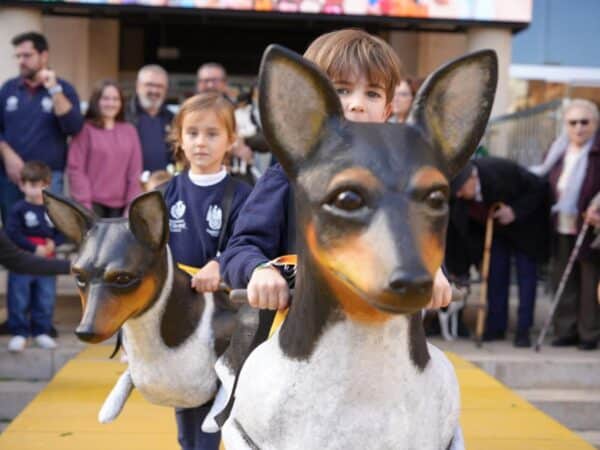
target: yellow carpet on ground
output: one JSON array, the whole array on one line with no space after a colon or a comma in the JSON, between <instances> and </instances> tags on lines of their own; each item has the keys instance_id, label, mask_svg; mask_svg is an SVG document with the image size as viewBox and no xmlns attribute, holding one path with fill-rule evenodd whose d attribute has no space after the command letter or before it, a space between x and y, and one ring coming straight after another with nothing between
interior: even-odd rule
<instances>
[{"instance_id":1,"label":"yellow carpet on ground","mask_svg":"<svg viewBox=\"0 0 600 450\"><path fill-rule=\"evenodd\" d=\"M0 437L0 450L178 450L173 409L149 404L135 391L115 423L103 425L97 422L97 415L101 405L125 366L107 358L113 348L103 345L89 347L68 363L49 384L8 427ZM450 358L456 369L461 387L462 403L461 421L468 450L594 450L594 448L569 430L541 412L484 372L456 355L450 354Z\"/></svg>"}]
</instances>

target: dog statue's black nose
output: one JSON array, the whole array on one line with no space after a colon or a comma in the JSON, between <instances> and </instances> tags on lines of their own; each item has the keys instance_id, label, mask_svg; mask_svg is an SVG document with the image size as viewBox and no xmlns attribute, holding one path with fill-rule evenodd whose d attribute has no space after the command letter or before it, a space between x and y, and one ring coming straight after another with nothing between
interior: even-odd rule
<instances>
[{"instance_id":1,"label":"dog statue's black nose","mask_svg":"<svg viewBox=\"0 0 600 450\"><path fill-rule=\"evenodd\" d=\"M75 331L76 336L81 340L87 342L91 342L95 337L95 333L91 332L81 331Z\"/></svg>"},{"instance_id":2,"label":"dog statue's black nose","mask_svg":"<svg viewBox=\"0 0 600 450\"><path fill-rule=\"evenodd\" d=\"M79 326L75 331L76 336L81 340L85 342L92 343L97 343L102 342L105 338L92 329L88 327L83 326Z\"/></svg>"},{"instance_id":3,"label":"dog statue's black nose","mask_svg":"<svg viewBox=\"0 0 600 450\"><path fill-rule=\"evenodd\" d=\"M409 273L403 270L395 270L390 277L389 286L390 290L401 295L410 294L425 294L431 291L433 285L433 281L431 277L428 273L414 274Z\"/></svg>"}]
</instances>

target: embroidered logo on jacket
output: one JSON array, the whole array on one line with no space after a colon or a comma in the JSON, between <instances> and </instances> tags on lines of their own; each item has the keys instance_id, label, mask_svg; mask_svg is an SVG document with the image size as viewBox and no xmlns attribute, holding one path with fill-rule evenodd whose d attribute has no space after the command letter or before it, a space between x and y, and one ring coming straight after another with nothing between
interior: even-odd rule
<instances>
[{"instance_id":1,"label":"embroidered logo on jacket","mask_svg":"<svg viewBox=\"0 0 600 450\"><path fill-rule=\"evenodd\" d=\"M31 228L36 227L40 225L39 222L37 215L32 211L26 211L24 215L25 225L26 227Z\"/></svg>"},{"instance_id":2,"label":"embroidered logo on jacket","mask_svg":"<svg viewBox=\"0 0 600 450\"><path fill-rule=\"evenodd\" d=\"M5 111L8 112L12 112L17 110L18 109L18 105L19 101L17 96L11 96L7 98L5 107Z\"/></svg>"},{"instance_id":3,"label":"embroidered logo on jacket","mask_svg":"<svg viewBox=\"0 0 600 450\"><path fill-rule=\"evenodd\" d=\"M206 219L208 223L207 233L213 237L218 237L222 226L222 211L220 206L214 204L209 207L207 212Z\"/></svg>"},{"instance_id":4,"label":"embroidered logo on jacket","mask_svg":"<svg viewBox=\"0 0 600 450\"><path fill-rule=\"evenodd\" d=\"M185 213L186 209L186 204L180 200L171 206L170 211L171 218L169 221L169 227L171 232L180 232L187 229L186 223L183 217Z\"/></svg>"},{"instance_id":5,"label":"embroidered logo on jacket","mask_svg":"<svg viewBox=\"0 0 600 450\"><path fill-rule=\"evenodd\" d=\"M51 112L53 107L53 103L50 97L44 97L41 102L41 105L44 112L49 113Z\"/></svg>"}]
</instances>

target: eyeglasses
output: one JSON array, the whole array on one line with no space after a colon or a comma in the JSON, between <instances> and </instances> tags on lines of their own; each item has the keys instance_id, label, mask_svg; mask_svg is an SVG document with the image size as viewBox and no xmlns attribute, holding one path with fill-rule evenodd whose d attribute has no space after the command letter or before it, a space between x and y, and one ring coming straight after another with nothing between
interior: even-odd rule
<instances>
[{"instance_id":1,"label":"eyeglasses","mask_svg":"<svg viewBox=\"0 0 600 450\"><path fill-rule=\"evenodd\" d=\"M198 83L203 84L216 84L221 82L224 81L224 78L207 78L203 79L199 78L198 81Z\"/></svg>"},{"instance_id":2,"label":"eyeglasses","mask_svg":"<svg viewBox=\"0 0 600 450\"><path fill-rule=\"evenodd\" d=\"M589 125L590 121L589 119L575 119L573 120L569 120L566 122L570 125L568 126L574 127L578 124L582 125L580 126L585 126Z\"/></svg>"},{"instance_id":3,"label":"eyeglasses","mask_svg":"<svg viewBox=\"0 0 600 450\"><path fill-rule=\"evenodd\" d=\"M158 83L146 82L147 83L142 83L143 86L147 88L162 89L166 89L166 85Z\"/></svg>"}]
</instances>

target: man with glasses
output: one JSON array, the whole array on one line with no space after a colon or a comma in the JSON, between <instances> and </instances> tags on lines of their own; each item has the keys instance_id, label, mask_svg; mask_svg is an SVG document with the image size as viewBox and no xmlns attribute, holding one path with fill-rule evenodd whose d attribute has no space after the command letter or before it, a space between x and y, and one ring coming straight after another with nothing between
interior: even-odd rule
<instances>
[{"instance_id":1,"label":"man with glasses","mask_svg":"<svg viewBox=\"0 0 600 450\"><path fill-rule=\"evenodd\" d=\"M11 40L20 75L9 80L0 88L0 210L3 223L10 207L23 196L18 186L24 162L38 160L47 164L52 170L51 190L58 193L63 193L63 174L66 162L67 138L79 132L83 125L83 118L80 111L78 94L69 83L57 77L56 73L49 68L49 47L46 39L41 33L27 32L18 35Z\"/></svg>"},{"instance_id":2,"label":"man with glasses","mask_svg":"<svg viewBox=\"0 0 600 450\"><path fill-rule=\"evenodd\" d=\"M219 92L229 99L227 89L227 74L225 69L221 64L213 62L207 63L200 66L197 72L197 93L213 91Z\"/></svg>"},{"instance_id":3,"label":"man with glasses","mask_svg":"<svg viewBox=\"0 0 600 450\"><path fill-rule=\"evenodd\" d=\"M145 175L157 170L166 170L173 162L172 153L167 142L167 136L170 130L170 125L173 118L173 113L167 109L165 102L168 89L168 75L164 68L158 65L146 65L138 71L136 83L136 94L128 104L125 112L127 120L137 128L141 143L143 158L143 169Z\"/></svg>"}]
</instances>

